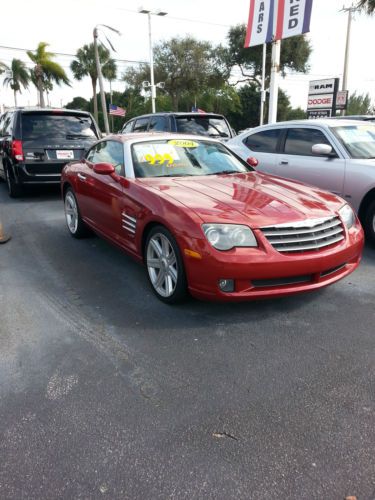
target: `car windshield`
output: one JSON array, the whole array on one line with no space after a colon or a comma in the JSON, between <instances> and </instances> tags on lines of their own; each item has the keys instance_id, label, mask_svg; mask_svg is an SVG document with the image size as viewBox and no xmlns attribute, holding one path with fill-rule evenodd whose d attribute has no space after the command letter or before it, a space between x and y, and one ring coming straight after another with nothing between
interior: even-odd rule
<instances>
[{"instance_id":1,"label":"car windshield","mask_svg":"<svg viewBox=\"0 0 375 500\"><path fill-rule=\"evenodd\" d=\"M93 121L89 116L85 116L61 114L39 114L25 113L22 117L22 132L23 140L48 139L80 140L81 139L97 139L97 137Z\"/></svg>"},{"instance_id":2,"label":"car windshield","mask_svg":"<svg viewBox=\"0 0 375 500\"><path fill-rule=\"evenodd\" d=\"M198 140L176 139L170 140L157 140L137 143L132 145L132 155L135 177L158 177L199 176L219 174L245 173L253 169L238 159L224 146L218 143Z\"/></svg>"},{"instance_id":3,"label":"car windshield","mask_svg":"<svg viewBox=\"0 0 375 500\"><path fill-rule=\"evenodd\" d=\"M367 123L365 124L351 125L335 127L331 129L347 149L352 158L357 159L368 159L375 158L375 125Z\"/></svg>"},{"instance_id":4,"label":"car windshield","mask_svg":"<svg viewBox=\"0 0 375 500\"><path fill-rule=\"evenodd\" d=\"M177 127L177 131L181 133L200 135L206 135L212 137L218 137L229 138L231 135L229 128L224 118L216 117L208 117L202 116L176 116Z\"/></svg>"}]
</instances>

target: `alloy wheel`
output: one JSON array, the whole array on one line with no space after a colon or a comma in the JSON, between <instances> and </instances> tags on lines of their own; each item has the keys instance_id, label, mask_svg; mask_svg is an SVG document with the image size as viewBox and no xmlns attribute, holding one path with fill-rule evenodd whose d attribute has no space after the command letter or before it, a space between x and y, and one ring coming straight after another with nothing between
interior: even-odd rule
<instances>
[{"instance_id":1,"label":"alloy wheel","mask_svg":"<svg viewBox=\"0 0 375 500\"><path fill-rule=\"evenodd\" d=\"M148 242L146 260L147 258L147 268L151 282L156 292L161 296L165 298L171 297L176 288L178 277L178 267L175 253L170 241L164 234L156 232Z\"/></svg>"},{"instance_id":2,"label":"alloy wheel","mask_svg":"<svg viewBox=\"0 0 375 500\"><path fill-rule=\"evenodd\" d=\"M65 211L66 221L69 229L72 234L77 233L78 223L78 209L76 201L74 195L70 191L66 194L65 201Z\"/></svg>"}]
</instances>

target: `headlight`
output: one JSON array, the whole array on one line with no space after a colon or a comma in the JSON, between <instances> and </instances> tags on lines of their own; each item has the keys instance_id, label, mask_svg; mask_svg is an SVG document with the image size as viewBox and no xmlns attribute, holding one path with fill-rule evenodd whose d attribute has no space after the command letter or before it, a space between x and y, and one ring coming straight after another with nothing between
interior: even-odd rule
<instances>
[{"instance_id":1,"label":"headlight","mask_svg":"<svg viewBox=\"0 0 375 500\"><path fill-rule=\"evenodd\" d=\"M355 216L354 212L351 207L347 204L346 204L339 210L339 214L348 229L349 229L354 225L355 221Z\"/></svg>"},{"instance_id":2,"label":"headlight","mask_svg":"<svg viewBox=\"0 0 375 500\"><path fill-rule=\"evenodd\" d=\"M229 250L235 247L257 247L257 241L251 229L245 225L225 224L203 224L202 226L207 239L212 246L219 250Z\"/></svg>"}]
</instances>

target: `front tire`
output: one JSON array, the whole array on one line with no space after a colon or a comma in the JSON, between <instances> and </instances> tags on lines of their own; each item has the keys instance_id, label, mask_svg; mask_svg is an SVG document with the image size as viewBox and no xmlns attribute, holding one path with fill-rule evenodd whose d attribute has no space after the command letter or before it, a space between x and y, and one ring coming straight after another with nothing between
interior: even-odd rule
<instances>
[{"instance_id":1,"label":"front tire","mask_svg":"<svg viewBox=\"0 0 375 500\"><path fill-rule=\"evenodd\" d=\"M147 268L148 277L154 292L159 299L165 303L172 304L183 301L187 296L187 281L184 266L179 248L175 239L169 231L164 226L155 226L148 235L145 247L145 260Z\"/></svg>"},{"instance_id":2,"label":"front tire","mask_svg":"<svg viewBox=\"0 0 375 500\"><path fill-rule=\"evenodd\" d=\"M65 217L67 226L70 233L72 237L79 239L89 236L89 230L86 225L82 219L79 208L77 200L72 188L68 188L65 193L64 197L64 201Z\"/></svg>"},{"instance_id":3,"label":"front tire","mask_svg":"<svg viewBox=\"0 0 375 500\"><path fill-rule=\"evenodd\" d=\"M12 172L10 172L9 166L5 167L5 178L8 190L8 193L11 198L18 198L23 195L23 191L22 186L16 183Z\"/></svg>"},{"instance_id":4,"label":"front tire","mask_svg":"<svg viewBox=\"0 0 375 500\"><path fill-rule=\"evenodd\" d=\"M373 245L375 245L375 200L370 203L370 204L366 212L364 220L364 230L366 235L366 239Z\"/></svg>"}]
</instances>

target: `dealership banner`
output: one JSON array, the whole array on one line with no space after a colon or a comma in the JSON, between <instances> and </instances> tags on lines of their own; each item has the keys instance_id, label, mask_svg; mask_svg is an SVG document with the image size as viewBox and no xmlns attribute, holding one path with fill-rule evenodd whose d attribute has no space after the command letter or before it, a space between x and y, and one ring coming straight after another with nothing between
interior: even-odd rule
<instances>
[{"instance_id":1,"label":"dealership banner","mask_svg":"<svg viewBox=\"0 0 375 500\"><path fill-rule=\"evenodd\" d=\"M310 22L313 0L250 0L249 16L245 41L245 48L255 46L305 33L310 30Z\"/></svg>"}]
</instances>

